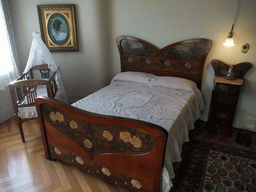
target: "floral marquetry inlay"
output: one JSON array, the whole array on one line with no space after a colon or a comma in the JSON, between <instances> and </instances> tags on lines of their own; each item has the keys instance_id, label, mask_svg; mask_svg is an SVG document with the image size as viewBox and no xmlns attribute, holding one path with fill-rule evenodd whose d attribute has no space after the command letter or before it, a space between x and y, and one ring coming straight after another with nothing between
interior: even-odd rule
<instances>
[{"instance_id":1,"label":"floral marquetry inlay","mask_svg":"<svg viewBox=\"0 0 256 192\"><path fill-rule=\"evenodd\" d=\"M124 56L124 66L129 67L133 66L145 68L154 69L163 69L173 71L188 73L198 73L199 71L199 64L201 64L197 61L194 61L190 63L189 62L185 62L181 60L176 60L161 58L156 58L148 59L141 57L135 57L137 58L130 56Z\"/></svg>"},{"instance_id":2,"label":"floral marquetry inlay","mask_svg":"<svg viewBox=\"0 0 256 192\"><path fill-rule=\"evenodd\" d=\"M54 150L56 154L61 155L61 152L59 148L55 147Z\"/></svg>"},{"instance_id":3,"label":"floral marquetry inlay","mask_svg":"<svg viewBox=\"0 0 256 192\"><path fill-rule=\"evenodd\" d=\"M142 146L142 142L138 137L134 136L133 136L130 142L135 148L140 148Z\"/></svg>"},{"instance_id":4,"label":"floral marquetry inlay","mask_svg":"<svg viewBox=\"0 0 256 192\"><path fill-rule=\"evenodd\" d=\"M111 174L109 170L107 168L103 167L101 170L103 173L104 174L108 176L112 175Z\"/></svg>"},{"instance_id":5,"label":"floral marquetry inlay","mask_svg":"<svg viewBox=\"0 0 256 192\"><path fill-rule=\"evenodd\" d=\"M103 133L103 137L105 137L108 141L112 141L113 139L113 137L109 131L105 131L104 129Z\"/></svg>"},{"instance_id":6,"label":"floral marquetry inlay","mask_svg":"<svg viewBox=\"0 0 256 192\"><path fill-rule=\"evenodd\" d=\"M132 144L135 148L140 148L142 146L142 142L138 137L134 136L132 137L130 133L131 132L120 132L120 140L121 138L124 142L128 143L128 142Z\"/></svg>"},{"instance_id":7,"label":"floral marquetry inlay","mask_svg":"<svg viewBox=\"0 0 256 192\"><path fill-rule=\"evenodd\" d=\"M50 115L51 120L54 121L61 121L59 122L64 121L64 117L60 112L56 112L55 114L55 112L51 112Z\"/></svg>"},{"instance_id":8,"label":"floral marquetry inlay","mask_svg":"<svg viewBox=\"0 0 256 192\"><path fill-rule=\"evenodd\" d=\"M69 124L72 129L77 129L78 128L78 124L73 120L72 121L71 120Z\"/></svg>"},{"instance_id":9,"label":"floral marquetry inlay","mask_svg":"<svg viewBox=\"0 0 256 192\"><path fill-rule=\"evenodd\" d=\"M132 175L133 176L129 176L125 174L117 174L120 172L116 170L115 169L106 167L96 162L92 163L91 160L86 159L79 156L71 152L64 149L61 149L61 150L53 145L50 144L49 147L51 154L54 159L58 159L72 165L77 166L83 170L93 175L97 175L102 177L102 178L107 180L111 182L125 187L129 189L129 191L136 191L153 192L149 190L144 188L140 181ZM59 152L62 150L63 152L64 153Z\"/></svg>"},{"instance_id":10,"label":"floral marquetry inlay","mask_svg":"<svg viewBox=\"0 0 256 192\"><path fill-rule=\"evenodd\" d=\"M58 130L69 137L75 142L79 144L88 154L92 159L97 156L101 154L107 154L112 153L130 155L137 155L144 154L151 151L155 146L155 138L150 134L144 131L121 126L116 126L103 124L91 123L87 121L78 118L64 111L62 111L52 106L44 104L42 107L42 113L49 122Z\"/></svg>"},{"instance_id":11,"label":"floral marquetry inlay","mask_svg":"<svg viewBox=\"0 0 256 192\"><path fill-rule=\"evenodd\" d=\"M84 164L84 160L83 162L82 158L77 156L76 159L77 162L82 165Z\"/></svg>"},{"instance_id":12,"label":"floral marquetry inlay","mask_svg":"<svg viewBox=\"0 0 256 192\"><path fill-rule=\"evenodd\" d=\"M142 187L139 181L135 180L132 180L131 182L134 187L138 189L140 189Z\"/></svg>"},{"instance_id":13,"label":"floral marquetry inlay","mask_svg":"<svg viewBox=\"0 0 256 192\"><path fill-rule=\"evenodd\" d=\"M93 146L91 141L87 139L85 139L84 142L85 147L89 148L88 149L92 148L92 146Z\"/></svg>"},{"instance_id":14,"label":"floral marquetry inlay","mask_svg":"<svg viewBox=\"0 0 256 192\"><path fill-rule=\"evenodd\" d=\"M210 43L209 40L195 40L184 42L177 44L170 45L160 50L155 47L153 47L142 41L140 43L141 47L133 46L138 44L138 40L126 39L121 40L121 56L124 67L132 67L136 66L136 68L160 69L165 69L165 71L174 71L186 73L199 73L200 63L205 59L204 56L209 50ZM185 61L192 61L188 62Z\"/></svg>"},{"instance_id":15,"label":"floral marquetry inlay","mask_svg":"<svg viewBox=\"0 0 256 192\"><path fill-rule=\"evenodd\" d=\"M131 136L130 132L126 131L127 132L120 132L120 139L122 139L125 143L126 141L126 143L131 141Z\"/></svg>"}]
</instances>

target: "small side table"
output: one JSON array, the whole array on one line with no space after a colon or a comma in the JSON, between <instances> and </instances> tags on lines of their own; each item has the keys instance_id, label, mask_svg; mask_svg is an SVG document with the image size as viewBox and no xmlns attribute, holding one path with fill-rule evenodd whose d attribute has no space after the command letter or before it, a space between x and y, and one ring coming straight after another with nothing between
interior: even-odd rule
<instances>
[{"instance_id":1,"label":"small side table","mask_svg":"<svg viewBox=\"0 0 256 192\"><path fill-rule=\"evenodd\" d=\"M224 135L230 135L232 130L232 126L235 114L237 104L241 87L243 83L243 79L227 80L223 77L215 77L215 82L216 82L212 95L211 105L210 118L209 127L213 133L220 133Z\"/></svg>"},{"instance_id":2,"label":"small side table","mask_svg":"<svg viewBox=\"0 0 256 192\"><path fill-rule=\"evenodd\" d=\"M250 63L242 63L235 65L233 73L234 73L234 80L229 80L225 78L228 72L229 67L230 66L218 60L212 60L211 63L214 69L215 73L215 85L212 94L209 116L208 128L209 132L226 135L229 136L232 131L232 127L238 101L241 87L244 81L243 77L246 72L251 68L252 64Z\"/></svg>"}]
</instances>

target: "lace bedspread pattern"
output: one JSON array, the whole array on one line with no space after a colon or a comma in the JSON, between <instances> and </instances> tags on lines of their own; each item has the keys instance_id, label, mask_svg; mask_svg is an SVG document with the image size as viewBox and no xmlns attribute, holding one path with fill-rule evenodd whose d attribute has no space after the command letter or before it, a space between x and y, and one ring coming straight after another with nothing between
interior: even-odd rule
<instances>
[{"instance_id":1,"label":"lace bedspread pattern","mask_svg":"<svg viewBox=\"0 0 256 192\"><path fill-rule=\"evenodd\" d=\"M200 93L195 93L182 90L164 88L159 86L152 86L139 83L119 81L115 82L113 81L110 85L72 104L72 106L95 113L114 116L118 116L140 120L156 124L165 128L168 132L168 138L165 157L165 161L163 173L163 179L168 189L171 186L170 179L174 177L174 173L172 163L181 161L182 144L189 140L188 135L188 130L194 128L194 121L199 118L203 103Z\"/></svg>"}]
</instances>

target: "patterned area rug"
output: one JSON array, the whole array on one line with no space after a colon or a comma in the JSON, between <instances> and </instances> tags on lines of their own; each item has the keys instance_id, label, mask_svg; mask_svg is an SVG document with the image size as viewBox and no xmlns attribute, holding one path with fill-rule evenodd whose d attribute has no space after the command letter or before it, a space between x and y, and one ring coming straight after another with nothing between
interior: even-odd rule
<instances>
[{"instance_id":1,"label":"patterned area rug","mask_svg":"<svg viewBox=\"0 0 256 192\"><path fill-rule=\"evenodd\" d=\"M181 191L188 192L242 192L240 191L256 192L256 152L246 150L242 150L234 147L225 146L220 144L212 143L200 140L193 140L188 147L186 155L183 160L179 168L173 183L174 185L171 190L171 192L177 192Z\"/></svg>"}]
</instances>

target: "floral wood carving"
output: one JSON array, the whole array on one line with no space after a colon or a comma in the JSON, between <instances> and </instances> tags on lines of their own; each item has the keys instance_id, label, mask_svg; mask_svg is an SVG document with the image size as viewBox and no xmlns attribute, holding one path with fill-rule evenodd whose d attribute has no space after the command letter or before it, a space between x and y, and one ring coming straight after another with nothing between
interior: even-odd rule
<instances>
[{"instance_id":1,"label":"floral wood carving","mask_svg":"<svg viewBox=\"0 0 256 192\"><path fill-rule=\"evenodd\" d=\"M47 120L58 130L69 137L80 145L88 154L92 159L97 156L101 154L110 153L130 155L135 155L144 154L154 149L155 145L155 138L150 134L146 132L125 127L117 126L111 126L92 123L82 120L78 118L47 104L43 104L41 109L42 113Z\"/></svg>"},{"instance_id":2,"label":"floral wood carving","mask_svg":"<svg viewBox=\"0 0 256 192\"><path fill-rule=\"evenodd\" d=\"M123 186L125 188L129 189L129 191L134 191L148 192L152 192L151 190L145 189L148 186L142 186L140 181L138 179L134 178L131 177L126 174L116 174L119 175L123 175L120 177L121 176L116 176L115 172L119 173L119 171L117 170L113 170L103 166L96 162L90 162L90 160L84 159L71 152L65 150L53 145L49 144L49 148L51 155L54 159L58 159L72 165L77 166L83 170L93 175L95 175L99 176L108 181L117 185Z\"/></svg>"},{"instance_id":3,"label":"floral wood carving","mask_svg":"<svg viewBox=\"0 0 256 192\"><path fill-rule=\"evenodd\" d=\"M174 71L192 73L198 73L199 71L199 66L194 66L194 64L190 62L178 61L167 59L166 60L158 58L147 59L143 57L138 57L134 58L131 56L124 56L124 65L127 66L131 66L136 67L140 66L145 68L156 69L162 69L169 68L170 71Z\"/></svg>"},{"instance_id":4,"label":"floral wood carving","mask_svg":"<svg viewBox=\"0 0 256 192\"><path fill-rule=\"evenodd\" d=\"M170 46L159 50L156 48L154 49L146 44L133 40L127 39L121 40L121 46L124 62L124 66L132 66L155 69L166 69L170 68L170 71L184 72L191 73L199 73L200 64L209 48L208 49L208 45L203 42L192 42Z\"/></svg>"}]
</instances>

